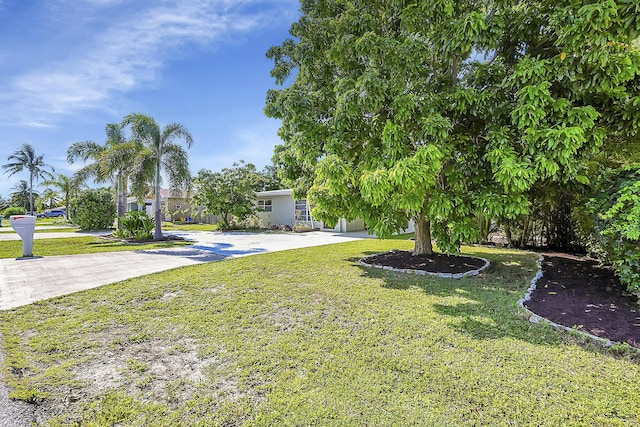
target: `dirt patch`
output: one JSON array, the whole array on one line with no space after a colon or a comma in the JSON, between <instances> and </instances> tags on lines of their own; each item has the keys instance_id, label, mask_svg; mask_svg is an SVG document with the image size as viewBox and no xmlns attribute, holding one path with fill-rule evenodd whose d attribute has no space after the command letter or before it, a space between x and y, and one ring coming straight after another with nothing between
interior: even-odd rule
<instances>
[{"instance_id":1,"label":"dirt patch","mask_svg":"<svg viewBox=\"0 0 640 427\"><path fill-rule=\"evenodd\" d=\"M543 277L537 282L536 290L532 292L531 297L525 304L532 312L558 324L583 330L593 335L617 342L625 342L636 347L640 347L640 306L637 298L625 292L625 288L616 277L612 269L600 266L598 262L584 257L554 253L544 255L542 266Z\"/></svg>"},{"instance_id":2,"label":"dirt patch","mask_svg":"<svg viewBox=\"0 0 640 427\"><path fill-rule=\"evenodd\" d=\"M453 274L464 273L482 268L485 264L485 261L481 259L463 256L439 254L425 255L415 255L409 251L393 251L377 255L366 258L366 264L387 266L397 269L405 269L426 271L432 273L449 273Z\"/></svg>"}]
</instances>

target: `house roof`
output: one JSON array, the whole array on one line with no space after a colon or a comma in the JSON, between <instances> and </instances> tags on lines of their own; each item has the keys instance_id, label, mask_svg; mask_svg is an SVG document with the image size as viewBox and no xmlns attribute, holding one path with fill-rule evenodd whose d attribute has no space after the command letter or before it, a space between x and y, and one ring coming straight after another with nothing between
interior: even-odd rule
<instances>
[{"instance_id":1,"label":"house roof","mask_svg":"<svg viewBox=\"0 0 640 427\"><path fill-rule=\"evenodd\" d=\"M255 193L257 197L264 197L262 198L268 197L289 196L293 195L292 194L292 189L283 189L279 190L275 190L263 191L257 192Z\"/></svg>"}]
</instances>

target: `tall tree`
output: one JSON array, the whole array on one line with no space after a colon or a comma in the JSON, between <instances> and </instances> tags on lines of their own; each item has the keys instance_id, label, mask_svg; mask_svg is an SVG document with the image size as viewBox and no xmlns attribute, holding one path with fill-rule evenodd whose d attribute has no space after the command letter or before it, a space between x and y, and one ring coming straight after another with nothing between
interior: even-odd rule
<instances>
[{"instance_id":1,"label":"tall tree","mask_svg":"<svg viewBox=\"0 0 640 427\"><path fill-rule=\"evenodd\" d=\"M25 210L28 210L30 206L30 197L39 197L39 194L30 190L29 184L24 180L20 180L16 185L12 187L12 192L10 195L10 205L24 207Z\"/></svg>"},{"instance_id":2,"label":"tall tree","mask_svg":"<svg viewBox=\"0 0 640 427\"><path fill-rule=\"evenodd\" d=\"M266 165L262 170L256 172L255 186L254 187L255 191L265 191L283 189L285 185L279 175L279 168L275 165Z\"/></svg>"},{"instance_id":3,"label":"tall tree","mask_svg":"<svg viewBox=\"0 0 640 427\"><path fill-rule=\"evenodd\" d=\"M72 180L79 182L83 182L90 178L94 178L98 182L112 182L116 188L117 196L117 207L118 229L121 229L121 221L125 211L129 178L134 174L138 163L137 157L141 151L141 146L134 141L128 140L124 132L124 125L111 123L106 125L106 140L103 145L90 141L76 142L67 149L67 159L70 164L77 160L92 161L76 172ZM138 187L134 187L134 192L139 198L145 196L138 194L141 192Z\"/></svg>"},{"instance_id":4,"label":"tall tree","mask_svg":"<svg viewBox=\"0 0 640 427\"><path fill-rule=\"evenodd\" d=\"M240 163L234 163L232 168L223 168L221 172L212 172L203 168L194 179L195 193L193 200L194 204L204 207L206 212L213 215L221 215L220 225L222 229L230 229L232 217L236 217L241 221L255 213L255 188L258 176L255 166L251 163L247 164L240 160Z\"/></svg>"},{"instance_id":5,"label":"tall tree","mask_svg":"<svg viewBox=\"0 0 640 427\"><path fill-rule=\"evenodd\" d=\"M271 75L283 85L296 69L294 82L284 89L268 91L266 115L283 120L280 134L285 144L276 150L276 159L284 167L286 176L311 185L307 192L316 218L331 223L342 217L360 217L380 237L404 229L411 218L416 224L415 254L432 253L431 235L444 252L456 252L462 239L475 239L478 233L476 216L509 219L529 213L528 191L539 182L588 182L583 165L603 144L638 123L638 51L631 44L639 35L640 21L635 2L607 0L585 5L581 2L523 1L387 1L329 0L302 2L302 17L290 28L294 39L269 49L268 56L276 62Z\"/></svg>"},{"instance_id":6,"label":"tall tree","mask_svg":"<svg viewBox=\"0 0 640 427\"><path fill-rule=\"evenodd\" d=\"M54 187L61 192L65 205L65 215L67 220L69 220L69 207L71 199L76 196L81 189L85 186L84 182L78 174L71 177L62 174L58 174L55 178L43 181L43 184Z\"/></svg>"},{"instance_id":7,"label":"tall tree","mask_svg":"<svg viewBox=\"0 0 640 427\"><path fill-rule=\"evenodd\" d=\"M40 179L52 177L52 173L47 170L49 167L53 172L53 168L44 162L44 155L36 155L34 148L29 144L25 143L15 152L7 158L9 162L2 167L11 176L26 169L29 173L29 211L33 214L33 184Z\"/></svg>"},{"instance_id":8,"label":"tall tree","mask_svg":"<svg viewBox=\"0 0 640 427\"><path fill-rule=\"evenodd\" d=\"M10 206L10 200L7 199L1 196L0 197L0 212L4 211L6 208Z\"/></svg>"},{"instance_id":9,"label":"tall tree","mask_svg":"<svg viewBox=\"0 0 640 427\"><path fill-rule=\"evenodd\" d=\"M172 123L161 129L152 117L138 113L134 113L127 116L123 121L123 126L131 126L132 139L144 147L141 153L135 180L139 185L148 180L150 169L153 173L152 181L155 195L155 221L154 240L161 240L163 236L161 228L162 221L161 198L162 171L166 173L171 191L177 193L184 190L188 190L191 186L191 176L189 168L187 152L176 142L182 138L189 149L193 143L192 135L186 127L179 123Z\"/></svg>"}]
</instances>

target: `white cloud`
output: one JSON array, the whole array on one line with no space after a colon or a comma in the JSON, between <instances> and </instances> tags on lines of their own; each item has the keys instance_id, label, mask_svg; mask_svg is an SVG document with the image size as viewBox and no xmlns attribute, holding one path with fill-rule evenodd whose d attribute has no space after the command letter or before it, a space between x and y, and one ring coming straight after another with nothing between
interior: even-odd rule
<instances>
[{"instance_id":1,"label":"white cloud","mask_svg":"<svg viewBox=\"0 0 640 427\"><path fill-rule=\"evenodd\" d=\"M95 108L108 109L111 98L145 84L150 84L159 77L164 63L184 45L210 46L218 40L238 32L246 32L260 25L267 17L259 12L248 14L243 12L243 7L256 2L230 1L184 0L136 2L136 7L120 5L121 0L85 0L79 5L77 0L59 0L55 3L49 3L51 16L38 18L47 22L41 27L54 29L59 28L61 34L51 34L51 37L59 37L62 45L54 55L40 52L46 61L32 65L12 78L9 86L0 97L0 105L4 111L12 111L3 119L29 126L46 126L55 115L72 113L80 109Z\"/></svg>"}]
</instances>

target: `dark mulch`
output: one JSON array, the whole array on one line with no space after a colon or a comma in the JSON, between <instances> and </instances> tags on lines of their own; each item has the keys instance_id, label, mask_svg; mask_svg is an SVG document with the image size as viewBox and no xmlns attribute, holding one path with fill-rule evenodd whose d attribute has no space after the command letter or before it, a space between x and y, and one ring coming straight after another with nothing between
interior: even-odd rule
<instances>
[{"instance_id":1,"label":"dark mulch","mask_svg":"<svg viewBox=\"0 0 640 427\"><path fill-rule=\"evenodd\" d=\"M598 262L590 259L562 254L544 254L544 259L542 267L543 275L526 306L535 313L556 323L569 327L576 326L591 334L618 342L625 342L640 348L640 307L636 298L625 293L625 288L614 275L610 268L600 267Z\"/></svg>"},{"instance_id":2,"label":"dark mulch","mask_svg":"<svg viewBox=\"0 0 640 427\"><path fill-rule=\"evenodd\" d=\"M542 266L543 275L526 306L535 313L556 323L569 327L577 327L594 335L617 342L625 342L635 347L640 347L640 308L637 297L627 294L625 288L615 276L612 269L601 266L597 261L581 256L556 253L542 253L544 260ZM367 258L366 262L401 269L423 270L436 273L460 273L481 268L485 264L481 259L440 254L428 255L414 255L408 251L393 251Z\"/></svg>"},{"instance_id":3,"label":"dark mulch","mask_svg":"<svg viewBox=\"0 0 640 427\"><path fill-rule=\"evenodd\" d=\"M448 273L457 274L479 269L486 264L482 259L459 256L439 254L427 255L414 255L409 251L392 251L367 258L366 263L387 266L400 269L405 269L422 270L437 273Z\"/></svg>"}]
</instances>

